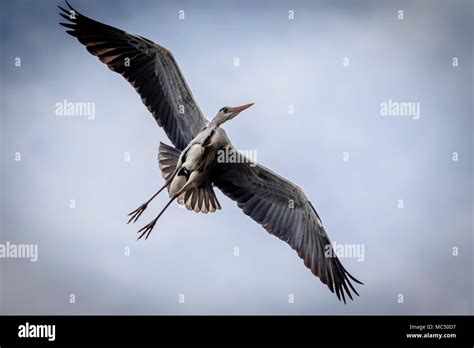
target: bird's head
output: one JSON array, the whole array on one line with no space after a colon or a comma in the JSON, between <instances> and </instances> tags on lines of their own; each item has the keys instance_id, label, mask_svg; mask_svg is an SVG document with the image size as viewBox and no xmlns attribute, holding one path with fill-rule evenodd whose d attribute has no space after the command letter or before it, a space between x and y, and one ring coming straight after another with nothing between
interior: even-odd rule
<instances>
[{"instance_id":1,"label":"bird's head","mask_svg":"<svg viewBox=\"0 0 474 348\"><path fill-rule=\"evenodd\" d=\"M216 115L213 120L213 123L218 127L225 122L229 120L234 118L236 116L242 111L254 105L254 103L251 103L236 107L230 107L226 106L221 108Z\"/></svg>"}]
</instances>

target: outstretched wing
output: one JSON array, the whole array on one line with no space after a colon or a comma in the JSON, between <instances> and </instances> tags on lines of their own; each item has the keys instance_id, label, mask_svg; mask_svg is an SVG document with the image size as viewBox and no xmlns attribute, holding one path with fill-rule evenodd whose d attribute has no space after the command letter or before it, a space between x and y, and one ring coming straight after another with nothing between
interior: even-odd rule
<instances>
[{"instance_id":1,"label":"outstretched wing","mask_svg":"<svg viewBox=\"0 0 474 348\"><path fill-rule=\"evenodd\" d=\"M70 9L70 11L58 6L64 13L59 14L69 22L59 24L70 29L66 32L77 38L87 49L91 53L96 56L112 70L124 76L139 93L143 102L159 124L164 130L175 147L182 151L207 123L192 95L190 90L174 58L169 50L147 39L95 21L79 13L66 2Z\"/></svg>"},{"instance_id":2,"label":"outstretched wing","mask_svg":"<svg viewBox=\"0 0 474 348\"><path fill-rule=\"evenodd\" d=\"M229 147L229 158L233 158L232 163L217 163L212 176L212 181L227 196L236 202L243 212L264 227L269 233L273 234L290 245L304 261L304 263L331 291L336 293L337 297L345 301L345 293L352 299L351 290L358 295L351 282L352 281L363 284L345 270L339 259L332 252L332 247L328 236L316 211L301 189L295 185L262 166L251 162L245 157L234 149ZM234 150L235 154L230 153Z\"/></svg>"}]
</instances>

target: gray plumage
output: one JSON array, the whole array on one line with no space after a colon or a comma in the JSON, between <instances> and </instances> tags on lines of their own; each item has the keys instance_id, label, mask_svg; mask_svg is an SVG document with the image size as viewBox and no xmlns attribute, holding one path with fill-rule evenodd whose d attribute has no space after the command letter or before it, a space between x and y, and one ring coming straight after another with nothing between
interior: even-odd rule
<instances>
[{"instance_id":1,"label":"gray plumage","mask_svg":"<svg viewBox=\"0 0 474 348\"><path fill-rule=\"evenodd\" d=\"M155 219L139 231L141 237L148 238L156 222L172 201L176 200L188 209L196 212L211 213L221 209L213 188L217 187L228 197L236 202L239 208L269 232L287 243L296 251L306 266L340 299L346 301L345 295L352 299L351 292L358 294L350 281L361 283L345 270L338 258L330 252L332 248L329 238L315 209L302 190L296 185L258 164L253 163L235 150L221 125L252 105L248 104L238 107L223 107L210 122L203 116L171 52L165 48L147 39L95 21L81 14L70 6L69 11L61 7L60 15L69 22L60 24L68 29L67 33L73 36L112 70L124 76L138 92L143 102L170 139L174 147L160 143L158 163L166 184L145 203L131 213L130 222L136 222L148 205L165 187L171 198ZM227 151L235 156L235 161L217 161L218 151Z\"/></svg>"},{"instance_id":2,"label":"gray plumage","mask_svg":"<svg viewBox=\"0 0 474 348\"><path fill-rule=\"evenodd\" d=\"M361 283L347 272L336 256L330 257L326 256L328 248L332 248L329 238L316 211L302 190L294 184L261 165L253 163L238 152L236 156L243 157L234 163L218 163L212 177L213 182L224 194L236 202L243 212L261 225L271 234L288 243L304 261L305 265L333 292L345 301L345 293L352 299L351 290L358 295L350 280Z\"/></svg>"},{"instance_id":3,"label":"gray plumage","mask_svg":"<svg viewBox=\"0 0 474 348\"><path fill-rule=\"evenodd\" d=\"M143 37L130 34L118 29L93 20L79 13L68 4L70 11L58 6L64 12L59 14L69 22L60 24L69 29L67 33L77 38L86 48L90 53L96 56L112 70L124 76L137 91L141 97L143 102L156 120L159 126L163 127L167 135L175 147L182 151L194 137L208 122L202 114L171 52L165 48Z\"/></svg>"}]
</instances>

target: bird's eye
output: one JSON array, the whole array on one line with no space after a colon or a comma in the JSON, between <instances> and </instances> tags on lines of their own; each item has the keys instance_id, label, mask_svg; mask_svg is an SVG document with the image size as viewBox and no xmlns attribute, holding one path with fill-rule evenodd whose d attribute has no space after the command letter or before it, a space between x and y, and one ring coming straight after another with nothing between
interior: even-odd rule
<instances>
[{"instance_id":1,"label":"bird's eye","mask_svg":"<svg viewBox=\"0 0 474 348\"><path fill-rule=\"evenodd\" d=\"M220 111L224 113L227 113L228 109L225 107L220 110Z\"/></svg>"}]
</instances>

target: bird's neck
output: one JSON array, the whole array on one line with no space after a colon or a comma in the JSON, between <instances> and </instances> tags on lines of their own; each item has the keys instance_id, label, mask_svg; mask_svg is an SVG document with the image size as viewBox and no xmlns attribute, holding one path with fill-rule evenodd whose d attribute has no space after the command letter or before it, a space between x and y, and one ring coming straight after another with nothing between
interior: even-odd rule
<instances>
[{"instance_id":1,"label":"bird's neck","mask_svg":"<svg viewBox=\"0 0 474 348\"><path fill-rule=\"evenodd\" d=\"M212 121L211 122L215 127L216 128L222 125L226 120L226 118L222 115L216 115Z\"/></svg>"}]
</instances>

